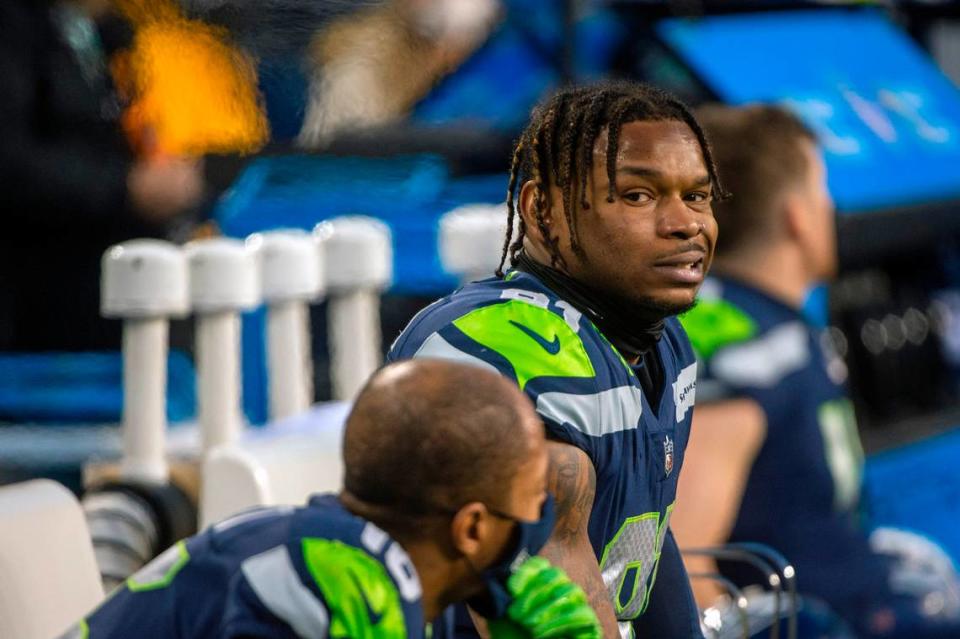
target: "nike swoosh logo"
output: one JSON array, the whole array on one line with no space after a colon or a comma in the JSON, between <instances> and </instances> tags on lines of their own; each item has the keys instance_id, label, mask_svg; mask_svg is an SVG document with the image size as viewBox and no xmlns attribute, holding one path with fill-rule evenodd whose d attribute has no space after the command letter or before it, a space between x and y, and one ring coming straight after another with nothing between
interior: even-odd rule
<instances>
[{"instance_id":1,"label":"nike swoosh logo","mask_svg":"<svg viewBox=\"0 0 960 639\"><path fill-rule=\"evenodd\" d=\"M535 341L548 353L552 355L558 354L560 350L560 341L559 336L555 334L552 341L548 341L541 335L529 328L510 319L509 323L513 325Z\"/></svg>"},{"instance_id":2,"label":"nike swoosh logo","mask_svg":"<svg viewBox=\"0 0 960 639\"><path fill-rule=\"evenodd\" d=\"M350 575L356 585L365 606L370 623L373 626L377 625L382 619L383 614L381 613L375 612L358 577L351 572Z\"/></svg>"}]
</instances>

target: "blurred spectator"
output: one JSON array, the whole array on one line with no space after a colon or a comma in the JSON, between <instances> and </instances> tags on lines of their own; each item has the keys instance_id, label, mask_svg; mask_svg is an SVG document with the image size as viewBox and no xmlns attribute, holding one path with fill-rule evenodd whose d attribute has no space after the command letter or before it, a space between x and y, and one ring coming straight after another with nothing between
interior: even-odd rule
<instances>
[{"instance_id":1,"label":"blurred spectator","mask_svg":"<svg viewBox=\"0 0 960 639\"><path fill-rule=\"evenodd\" d=\"M405 116L412 106L430 90L437 80L463 62L470 53L486 39L499 17L501 8L499 0L390 0L384 4L333 22L316 37L312 46L311 57L315 70L311 82L309 103L299 141L307 147L320 146L339 130L385 124Z\"/></svg>"},{"instance_id":2,"label":"blurred spectator","mask_svg":"<svg viewBox=\"0 0 960 639\"><path fill-rule=\"evenodd\" d=\"M950 559L935 543L908 531L881 529L871 532L861 523L859 505L863 460L853 408L845 389L846 368L829 343L800 313L809 287L834 276L837 268L833 203L826 188L826 169L813 133L793 115L777 107L757 106L741 108L709 107L697 114L713 147L721 181L734 196L713 206L721 234L712 275L701 289L698 307L681 318L700 361L696 412L671 527L682 545L699 547L730 542L762 542L782 552L796 568L800 589L829 603L863 637L960 637L960 583ZM751 569L721 564L720 571L740 585L758 582ZM697 581L695 588L700 606L710 605L718 592L713 582ZM717 572L712 559L691 556L687 561L690 572Z\"/></svg>"},{"instance_id":3,"label":"blurred spectator","mask_svg":"<svg viewBox=\"0 0 960 639\"><path fill-rule=\"evenodd\" d=\"M81 350L119 347L119 327L99 318L99 263L103 250L115 242L136 237L162 236L170 222L179 214L196 205L204 191L200 168L196 161L176 158L136 159L117 124L122 109L109 76L109 55L124 42L115 35L123 30L102 28L96 21L109 16L109 0L78 0L55 2L39 0L4 0L0 5L0 147L0 209L3 231L0 241L0 350Z\"/></svg>"}]
</instances>

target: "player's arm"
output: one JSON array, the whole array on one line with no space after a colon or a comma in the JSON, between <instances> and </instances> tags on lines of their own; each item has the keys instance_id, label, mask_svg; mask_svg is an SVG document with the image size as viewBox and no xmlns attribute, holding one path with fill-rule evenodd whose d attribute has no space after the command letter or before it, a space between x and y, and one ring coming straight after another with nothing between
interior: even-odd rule
<instances>
[{"instance_id":1,"label":"player's arm","mask_svg":"<svg viewBox=\"0 0 960 639\"><path fill-rule=\"evenodd\" d=\"M762 408L751 399L733 399L696 406L678 487L676 506L671 518L671 527L681 548L713 546L726 542L734 524L750 469L766 433L766 419ZM714 580L696 579L692 582L695 597L701 608L710 605L723 591ZM689 556L684 559L689 573L715 573L717 568L713 558Z\"/></svg>"},{"instance_id":2,"label":"player's arm","mask_svg":"<svg viewBox=\"0 0 960 639\"><path fill-rule=\"evenodd\" d=\"M583 589L600 622L605 637L614 638L619 636L617 620L600 572L599 566L588 536L588 524L594 500L596 483L595 470L588 456L580 449L572 445L550 441L548 445L550 464L548 479L548 490L555 496L557 520L553 534L540 554L565 571L570 578Z\"/></svg>"}]
</instances>

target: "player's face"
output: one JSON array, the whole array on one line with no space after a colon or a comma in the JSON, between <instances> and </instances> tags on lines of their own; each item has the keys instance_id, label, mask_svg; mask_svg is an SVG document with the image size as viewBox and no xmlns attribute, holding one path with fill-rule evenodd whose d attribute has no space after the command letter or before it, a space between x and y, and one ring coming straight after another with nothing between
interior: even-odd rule
<instances>
[{"instance_id":1,"label":"player's face","mask_svg":"<svg viewBox=\"0 0 960 639\"><path fill-rule=\"evenodd\" d=\"M473 503L465 505L454 518L451 529L455 546L464 557L466 572L459 598L468 598L471 606L482 615L492 618L504 615L511 599L507 583L518 559L537 554L549 537L554 523L552 509L548 508L546 487L548 460L543 426L527 400L523 399L521 426L514 440L502 442L504 446L524 446L525 458L517 464L509 483L498 487L501 491L494 504Z\"/></svg>"},{"instance_id":2,"label":"player's face","mask_svg":"<svg viewBox=\"0 0 960 639\"><path fill-rule=\"evenodd\" d=\"M804 185L803 195L810 221L808 233L801 239L809 270L814 278L822 281L831 279L837 272L837 263L835 215L835 207L828 190L826 167L820 152L813 142L804 140L803 145L803 152L807 159L809 168Z\"/></svg>"},{"instance_id":3,"label":"player's face","mask_svg":"<svg viewBox=\"0 0 960 639\"><path fill-rule=\"evenodd\" d=\"M607 132L601 132L594 147L593 166L587 181L585 196L591 208L578 211L577 227L585 258L575 255L571 249L558 189L551 190L552 218L570 274L581 281L629 301L650 304L671 313L681 311L692 304L712 260L718 228L712 212L712 190L708 171L696 136L685 123L677 121L635 121L622 126L616 163L616 185L613 202L608 202L609 183L606 167Z\"/></svg>"}]
</instances>

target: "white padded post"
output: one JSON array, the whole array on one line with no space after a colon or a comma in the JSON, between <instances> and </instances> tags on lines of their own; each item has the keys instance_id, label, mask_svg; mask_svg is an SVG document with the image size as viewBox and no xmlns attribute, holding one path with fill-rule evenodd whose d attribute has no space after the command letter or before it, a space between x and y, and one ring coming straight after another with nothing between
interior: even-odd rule
<instances>
[{"instance_id":1,"label":"white padded post","mask_svg":"<svg viewBox=\"0 0 960 639\"><path fill-rule=\"evenodd\" d=\"M441 262L446 271L457 276L463 281L471 281L492 276L500 263L507 224L507 212L505 204L470 204L451 210L441 218L438 237Z\"/></svg>"},{"instance_id":2,"label":"white padded post","mask_svg":"<svg viewBox=\"0 0 960 639\"><path fill-rule=\"evenodd\" d=\"M126 242L109 248L103 255L101 280L101 311L104 316L123 319L123 379L124 387L122 476L129 480L163 483L167 480L168 472L165 456L165 431L166 425L165 402L169 318L186 315L188 308L188 282L186 262L179 248L167 242L143 239Z\"/></svg>"},{"instance_id":3,"label":"white padded post","mask_svg":"<svg viewBox=\"0 0 960 639\"><path fill-rule=\"evenodd\" d=\"M284 505L301 505L312 494L319 492L335 492L341 489L344 469L341 453L344 420L350 408L347 404L330 403L314 406L309 411L247 433L236 444L217 447L205 459L203 467L200 512L200 523L203 527L255 506Z\"/></svg>"},{"instance_id":4,"label":"white padded post","mask_svg":"<svg viewBox=\"0 0 960 639\"><path fill-rule=\"evenodd\" d=\"M322 244L316 237L300 230L278 230L255 235L260 244L261 268L263 295L267 308L267 338L269 405L270 417L274 420L303 412L311 405L313 396L313 375L310 343L309 304L322 296L325 282Z\"/></svg>"},{"instance_id":5,"label":"white padded post","mask_svg":"<svg viewBox=\"0 0 960 639\"><path fill-rule=\"evenodd\" d=\"M339 217L316 226L315 234L323 241L329 297L328 316L333 398L345 400L353 399L367 379L381 364L381 337L379 313L380 294L392 281L392 250L390 229L381 221L362 216Z\"/></svg>"},{"instance_id":6,"label":"white padded post","mask_svg":"<svg viewBox=\"0 0 960 639\"><path fill-rule=\"evenodd\" d=\"M202 443L205 453L215 446L236 440L242 428L240 400L240 312L256 307L260 301L260 278L256 244L228 238L216 238L191 242L184 247L189 262L191 303L196 316L196 352L198 375L198 409Z\"/></svg>"},{"instance_id":7,"label":"white padded post","mask_svg":"<svg viewBox=\"0 0 960 639\"><path fill-rule=\"evenodd\" d=\"M81 508L74 496L64 486L49 480L34 480L0 488L0 587L0 637L23 639L49 639L62 633L97 605L104 597L88 528Z\"/></svg>"}]
</instances>

